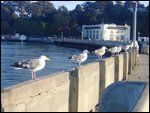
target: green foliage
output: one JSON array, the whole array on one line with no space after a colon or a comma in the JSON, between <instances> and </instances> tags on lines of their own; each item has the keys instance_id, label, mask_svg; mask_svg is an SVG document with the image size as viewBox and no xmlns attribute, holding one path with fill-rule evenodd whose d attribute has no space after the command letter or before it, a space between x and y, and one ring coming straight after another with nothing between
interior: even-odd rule
<instances>
[{"instance_id":1,"label":"green foliage","mask_svg":"<svg viewBox=\"0 0 150 113\"><path fill-rule=\"evenodd\" d=\"M123 5L123 3L119 1L115 1L114 5L112 1L104 1L86 2L80 5L78 4L74 10L70 11L64 6L60 6L57 10L51 2L47 1L29 2L31 1L4 1L1 5L1 33L4 34L17 33L15 32L22 34L35 36L53 36L55 35L60 36L62 31L65 36L72 35L70 36L80 35L81 33L81 29L82 25L87 24L85 25L94 24L101 24L102 22L107 23L114 23L118 25L123 25L126 23L131 26L131 31L132 33L133 16L133 12L132 12L128 9L134 6L132 1L126 1ZM142 36L149 36L149 6L147 6L145 12L138 12L137 23L137 32L140 32L141 37ZM138 3L138 7L142 8L146 8L142 4ZM20 18L15 12L16 10L20 12Z\"/></svg>"}]
</instances>

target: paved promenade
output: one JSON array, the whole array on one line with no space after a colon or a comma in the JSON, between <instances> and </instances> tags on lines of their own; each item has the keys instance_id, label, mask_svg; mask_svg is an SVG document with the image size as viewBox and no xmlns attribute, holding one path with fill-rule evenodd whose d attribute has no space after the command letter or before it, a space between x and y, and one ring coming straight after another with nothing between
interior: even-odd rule
<instances>
[{"instance_id":1,"label":"paved promenade","mask_svg":"<svg viewBox=\"0 0 150 113\"><path fill-rule=\"evenodd\" d=\"M129 81L144 81L149 82L149 55L143 54L139 54L138 61L137 59L137 64L134 69L131 75L129 75Z\"/></svg>"}]
</instances>

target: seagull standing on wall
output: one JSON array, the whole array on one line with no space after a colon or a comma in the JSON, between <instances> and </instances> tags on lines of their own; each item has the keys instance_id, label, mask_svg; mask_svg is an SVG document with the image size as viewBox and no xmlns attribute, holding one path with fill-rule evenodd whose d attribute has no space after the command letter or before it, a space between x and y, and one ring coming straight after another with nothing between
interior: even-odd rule
<instances>
[{"instance_id":1,"label":"seagull standing on wall","mask_svg":"<svg viewBox=\"0 0 150 113\"><path fill-rule=\"evenodd\" d=\"M12 65L11 66L15 67L17 69L29 69L32 73L32 79L36 79L36 71L42 70L45 66L45 61L48 60L50 60L45 56L43 55L38 58L36 59L25 60L16 62Z\"/></svg>"},{"instance_id":2,"label":"seagull standing on wall","mask_svg":"<svg viewBox=\"0 0 150 113\"><path fill-rule=\"evenodd\" d=\"M94 52L98 57L98 59L102 59L102 56L105 54L106 50L107 49L109 49L104 46L102 47L101 48L94 51Z\"/></svg>"},{"instance_id":3,"label":"seagull standing on wall","mask_svg":"<svg viewBox=\"0 0 150 113\"><path fill-rule=\"evenodd\" d=\"M135 43L135 46L138 50L139 48L139 46L137 40ZM132 42L130 47L133 48L134 46L134 42Z\"/></svg>"},{"instance_id":4,"label":"seagull standing on wall","mask_svg":"<svg viewBox=\"0 0 150 113\"><path fill-rule=\"evenodd\" d=\"M89 51L88 50L84 50L83 53L82 53L78 55L74 55L70 57L69 58L68 56L69 60L73 60L79 63L79 67L80 67L82 62L86 61L88 56Z\"/></svg>"},{"instance_id":5,"label":"seagull standing on wall","mask_svg":"<svg viewBox=\"0 0 150 113\"><path fill-rule=\"evenodd\" d=\"M116 53L117 55L121 52L122 48L121 44L118 48L117 46L117 52Z\"/></svg>"},{"instance_id":6,"label":"seagull standing on wall","mask_svg":"<svg viewBox=\"0 0 150 113\"><path fill-rule=\"evenodd\" d=\"M126 45L124 48L126 53L129 49L131 47L129 46L131 45Z\"/></svg>"},{"instance_id":7,"label":"seagull standing on wall","mask_svg":"<svg viewBox=\"0 0 150 113\"><path fill-rule=\"evenodd\" d=\"M115 55L115 54L117 51L117 47L115 47L117 46L113 47L107 50L112 53L111 54L111 55Z\"/></svg>"}]
</instances>

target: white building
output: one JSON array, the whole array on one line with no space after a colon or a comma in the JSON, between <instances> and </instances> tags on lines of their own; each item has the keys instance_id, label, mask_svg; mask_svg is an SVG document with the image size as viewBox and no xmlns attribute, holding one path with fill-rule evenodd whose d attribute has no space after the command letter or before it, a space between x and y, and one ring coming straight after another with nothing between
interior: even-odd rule
<instances>
[{"instance_id":1,"label":"white building","mask_svg":"<svg viewBox=\"0 0 150 113\"><path fill-rule=\"evenodd\" d=\"M113 24L99 24L97 25L83 25L82 27L82 31L83 39L96 40L106 40L121 41L129 41L130 39L130 26L129 26L125 24L124 26Z\"/></svg>"}]
</instances>

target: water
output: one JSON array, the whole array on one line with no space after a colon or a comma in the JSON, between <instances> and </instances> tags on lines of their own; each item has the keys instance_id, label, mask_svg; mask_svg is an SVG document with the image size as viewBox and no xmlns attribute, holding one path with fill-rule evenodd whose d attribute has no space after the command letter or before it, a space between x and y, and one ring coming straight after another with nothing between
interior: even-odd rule
<instances>
[{"instance_id":1,"label":"water","mask_svg":"<svg viewBox=\"0 0 150 113\"><path fill-rule=\"evenodd\" d=\"M24 42L22 45L20 42L2 42L1 45L1 88L5 88L9 86L15 85L15 84L23 82L31 79L31 72L27 70L24 69L20 70L16 70L11 66L10 65L19 60L36 58L42 55L46 55L51 60L46 62L46 65L44 69L37 72L37 77L44 76L60 71L69 69L79 66L77 65L79 64L69 60L68 57L72 55L81 53L83 51L81 50L80 50L72 48L60 47L53 45L42 44L32 43L28 43ZM93 54L89 54L87 61L82 64L85 64L93 61L98 58L97 57L97 56Z\"/></svg>"}]
</instances>

